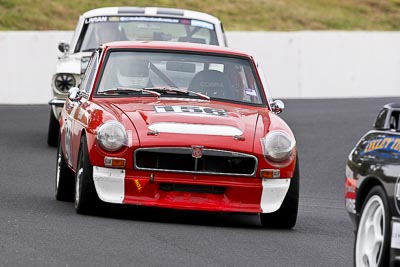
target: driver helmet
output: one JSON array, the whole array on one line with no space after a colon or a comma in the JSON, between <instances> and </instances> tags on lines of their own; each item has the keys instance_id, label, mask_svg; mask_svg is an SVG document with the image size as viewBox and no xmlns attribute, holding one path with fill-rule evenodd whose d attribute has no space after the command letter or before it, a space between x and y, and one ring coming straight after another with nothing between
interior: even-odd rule
<instances>
[{"instance_id":1,"label":"driver helmet","mask_svg":"<svg viewBox=\"0 0 400 267\"><path fill-rule=\"evenodd\" d=\"M149 80L149 64L148 60L144 60L129 58L123 58L117 66L117 78L120 85L126 87L140 88L144 88L148 86Z\"/></svg>"},{"instance_id":2,"label":"driver helmet","mask_svg":"<svg viewBox=\"0 0 400 267\"><path fill-rule=\"evenodd\" d=\"M120 27L118 23L114 22L103 22L101 23L96 23L94 27L96 42L97 40L97 45L100 45L104 43L108 43L109 42L122 40L121 35Z\"/></svg>"}]
</instances>

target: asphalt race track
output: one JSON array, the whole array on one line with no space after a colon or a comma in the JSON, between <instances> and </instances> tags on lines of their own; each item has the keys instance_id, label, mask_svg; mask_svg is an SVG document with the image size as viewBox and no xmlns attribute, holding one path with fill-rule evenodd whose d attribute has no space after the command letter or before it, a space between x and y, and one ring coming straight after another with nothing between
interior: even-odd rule
<instances>
[{"instance_id":1,"label":"asphalt race track","mask_svg":"<svg viewBox=\"0 0 400 267\"><path fill-rule=\"evenodd\" d=\"M292 128L297 139L301 168L300 208L297 226L292 230L277 230L261 229L257 216L249 215L175 211L150 208L113 206L97 216L76 215L72 203L59 202L54 199L54 181L56 162L56 149L48 147L46 143L48 118L50 108L46 105L0 105L0 204L0 266L222 266L353 266L352 256L354 239L353 230L344 206L343 189L346 158L354 144L371 126L381 106L389 102L400 102L400 98L366 99L300 100L285 100L286 108L282 116Z\"/></svg>"}]
</instances>

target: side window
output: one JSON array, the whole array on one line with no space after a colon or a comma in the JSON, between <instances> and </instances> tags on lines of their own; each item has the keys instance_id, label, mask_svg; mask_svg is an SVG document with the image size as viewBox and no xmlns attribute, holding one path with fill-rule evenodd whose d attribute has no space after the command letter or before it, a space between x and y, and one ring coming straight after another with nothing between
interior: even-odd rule
<instances>
[{"instance_id":1,"label":"side window","mask_svg":"<svg viewBox=\"0 0 400 267\"><path fill-rule=\"evenodd\" d=\"M398 111L393 111L390 118L389 125L390 130L397 131L399 131L400 129L399 121L400 117L400 112Z\"/></svg>"},{"instance_id":2,"label":"side window","mask_svg":"<svg viewBox=\"0 0 400 267\"><path fill-rule=\"evenodd\" d=\"M88 93L90 93L94 78L97 69L98 63L98 51L96 51L92 56L89 63L84 76L82 84L80 88L82 90Z\"/></svg>"},{"instance_id":3,"label":"side window","mask_svg":"<svg viewBox=\"0 0 400 267\"><path fill-rule=\"evenodd\" d=\"M379 113L373 127L376 129L384 129L385 127L386 118L388 114L388 109L384 108L383 108Z\"/></svg>"}]
</instances>

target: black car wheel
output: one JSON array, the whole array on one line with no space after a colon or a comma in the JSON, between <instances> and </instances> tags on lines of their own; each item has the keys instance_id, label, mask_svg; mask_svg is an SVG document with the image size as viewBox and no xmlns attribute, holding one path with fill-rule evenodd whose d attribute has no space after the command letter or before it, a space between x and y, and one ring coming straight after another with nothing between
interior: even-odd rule
<instances>
[{"instance_id":1,"label":"black car wheel","mask_svg":"<svg viewBox=\"0 0 400 267\"><path fill-rule=\"evenodd\" d=\"M49 146L55 147L57 146L58 136L60 129L59 121L57 119L54 115L52 109L50 111L49 125L48 128L48 133L47 142Z\"/></svg>"},{"instance_id":2,"label":"black car wheel","mask_svg":"<svg viewBox=\"0 0 400 267\"><path fill-rule=\"evenodd\" d=\"M291 181L288 191L282 204L279 210L271 213L264 213L260 214L261 225L264 227L273 228L290 229L294 227L296 223L297 219L299 198L299 185L300 175L299 162L299 158L297 155L295 168L294 175Z\"/></svg>"},{"instance_id":3,"label":"black car wheel","mask_svg":"<svg viewBox=\"0 0 400 267\"><path fill-rule=\"evenodd\" d=\"M380 186L374 186L368 194L361 210L360 219L357 230L354 249L354 262L356 267L367 266L388 266L388 260L390 237L390 217L386 195L382 187Z\"/></svg>"},{"instance_id":4,"label":"black car wheel","mask_svg":"<svg viewBox=\"0 0 400 267\"><path fill-rule=\"evenodd\" d=\"M68 201L72 202L74 194L74 174L70 169L65 161L60 142L58 142L57 159L56 171L55 188L55 195L57 200L62 201Z\"/></svg>"},{"instance_id":5,"label":"black car wheel","mask_svg":"<svg viewBox=\"0 0 400 267\"><path fill-rule=\"evenodd\" d=\"M82 214L87 214L95 212L97 208L99 208L100 201L96 192L94 183L93 178L93 167L90 162L87 145L86 137L82 136L81 140L80 145L77 168L75 178L75 209L77 213Z\"/></svg>"}]
</instances>

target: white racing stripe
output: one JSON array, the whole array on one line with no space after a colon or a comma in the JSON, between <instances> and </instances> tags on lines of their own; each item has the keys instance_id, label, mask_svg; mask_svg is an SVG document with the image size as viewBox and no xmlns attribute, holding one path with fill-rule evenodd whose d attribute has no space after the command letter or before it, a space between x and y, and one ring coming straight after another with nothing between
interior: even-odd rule
<instances>
[{"instance_id":1,"label":"white racing stripe","mask_svg":"<svg viewBox=\"0 0 400 267\"><path fill-rule=\"evenodd\" d=\"M160 123L155 123L151 124L148 128L153 131L168 133L191 134L213 135L228 136L242 135L244 133L239 129L233 126L219 125L196 124L182 123L172 123L162 122Z\"/></svg>"}]
</instances>

